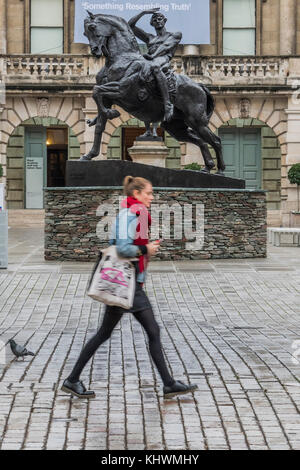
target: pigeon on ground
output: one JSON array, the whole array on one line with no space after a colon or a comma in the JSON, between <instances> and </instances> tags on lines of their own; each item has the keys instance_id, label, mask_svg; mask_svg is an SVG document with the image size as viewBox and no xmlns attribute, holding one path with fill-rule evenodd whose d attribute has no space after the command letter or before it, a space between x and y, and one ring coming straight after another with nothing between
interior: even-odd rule
<instances>
[{"instance_id":1,"label":"pigeon on ground","mask_svg":"<svg viewBox=\"0 0 300 470\"><path fill-rule=\"evenodd\" d=\"M23 346L18 345L13 339L10 339L9 341L11 349L13 353L17 358L22 357L24 361L24 356L28 356L29 355L34 356L35 354L29 351Z\"/></svg>"}]
</instances>

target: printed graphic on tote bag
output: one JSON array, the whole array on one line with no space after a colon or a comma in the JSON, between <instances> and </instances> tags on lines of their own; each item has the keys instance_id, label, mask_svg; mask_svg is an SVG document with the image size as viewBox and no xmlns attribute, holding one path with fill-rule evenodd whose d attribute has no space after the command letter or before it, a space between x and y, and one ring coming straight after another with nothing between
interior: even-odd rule
<instances>
[{"instance_id":1,"label":"printed graphic on tote bag","mask_svg":"<svg viewBox=\"0 0 300 470\"><path fill-rule=\"evenodd\" d=\"M118 261L113 259L109 256L104 259L104 262L100 269L100 276L98 287L98 291L104 291L108 292L113 295L126 299L128 298L128 290L131 278L132 278L132 268L130 263L122 264L122 271L120 268Z\"/></svg>"},{"instance_id":2,"label":"printed graphic on tote bag","mask_svg":"<svg viewBox=\"0 0 300 470\"><path fill-rule=\"evenodd\" d=\"M125 280L122 272L116 269L110 268L105 268L101 270L101 278L108 281L113 283L122 285L123 286L128 287L128 282L127 284Z\"/></svg>"}]
</instances>

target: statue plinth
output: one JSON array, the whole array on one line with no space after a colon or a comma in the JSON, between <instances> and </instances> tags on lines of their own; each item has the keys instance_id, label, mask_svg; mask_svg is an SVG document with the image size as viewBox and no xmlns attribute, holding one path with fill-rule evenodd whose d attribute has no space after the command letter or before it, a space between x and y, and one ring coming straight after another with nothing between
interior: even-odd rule
<instances>
[{"instance_id":1,"label":"statue plinth","mask_svg":"<svg viewBox=\"0 0 300 470\"><path fill-rule=\"evenodd\" d=\"M160 168L156 166L137 163L119 160L85 161L68 160L66 164L66 187L111 187L118 186L122 187L124 178L129 175L136 177L142 177L150 180L154 187L183 188L207 188L211 189L215 188L219 189L223 188L234 189L245 189L245 180L221 176L213 173L209 174L200 171Z\"/></svg>"},{"instance_id":2,"label":"statue plinth","mask_svg":"<svg viewBox=\"0 0 300 470\"><path fill-rule=\"evenodd\" d=\"M135 140L133 147L129 148L128 152L133 162L165 168L166 166L166 160L170 153L170 149L161 141L150 140L148 141L141 141Z\"/></svg>"}]
</instances>

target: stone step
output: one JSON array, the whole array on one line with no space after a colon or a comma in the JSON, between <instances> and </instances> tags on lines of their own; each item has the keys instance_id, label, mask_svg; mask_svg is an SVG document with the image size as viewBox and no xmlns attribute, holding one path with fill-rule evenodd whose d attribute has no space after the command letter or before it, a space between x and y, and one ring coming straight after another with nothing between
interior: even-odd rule
<instances>
[{"instance_id":1,"label":"stone step","mask_svg":"<svg viewBox=\"0 0 300 470\"><path fill-rule=\"evenodd\" d=\"M20 227L24 228L33 227L44 227L45 214L45 210L35 209L9 209L8 212L8 221L9 227Z\"/></svg>"}]
</instances>

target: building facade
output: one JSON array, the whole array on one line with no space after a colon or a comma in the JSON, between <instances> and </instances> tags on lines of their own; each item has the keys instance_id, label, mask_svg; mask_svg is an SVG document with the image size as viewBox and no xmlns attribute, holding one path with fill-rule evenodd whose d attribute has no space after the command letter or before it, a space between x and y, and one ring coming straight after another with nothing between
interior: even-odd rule
<instances>
[{"instance_id":1,"label":"building facade","mask_svg":"<svg viewBox=\"0 0 300 470\"><path fill-rule=\"evenodd\" d=\"M245 179L248 188L268 190L268 220L270 224L289 226L290 212L297 209L297 188L289 184L286 173L292 164L300 162L300 0L210 0L211 14L211 45L180 45L173 61L174 70L208 85L215 97L217 104L209 126L222 137L227 175ZM91 149L94 129L88 127L86 120L96 117L96 108L91 94L96 75L104 61L93 59L87 45L73 43L75 1L68 0L0 0L0 77L2 84L2 97L0 101L0 161L4 168L4 180L7 186L7 209L31 209L43 207L43 186L64 186L66 159L77 159ZM127 150L136 136L143 132L143 124L120 109L121 117L108 122L104 134L100 158L127 158ZM168 135L163 135L170 150L167 166L171 168L181 168L189 162L203 163L199 149L191 144L178 143Z\"/></svg>"}]
</instances>

